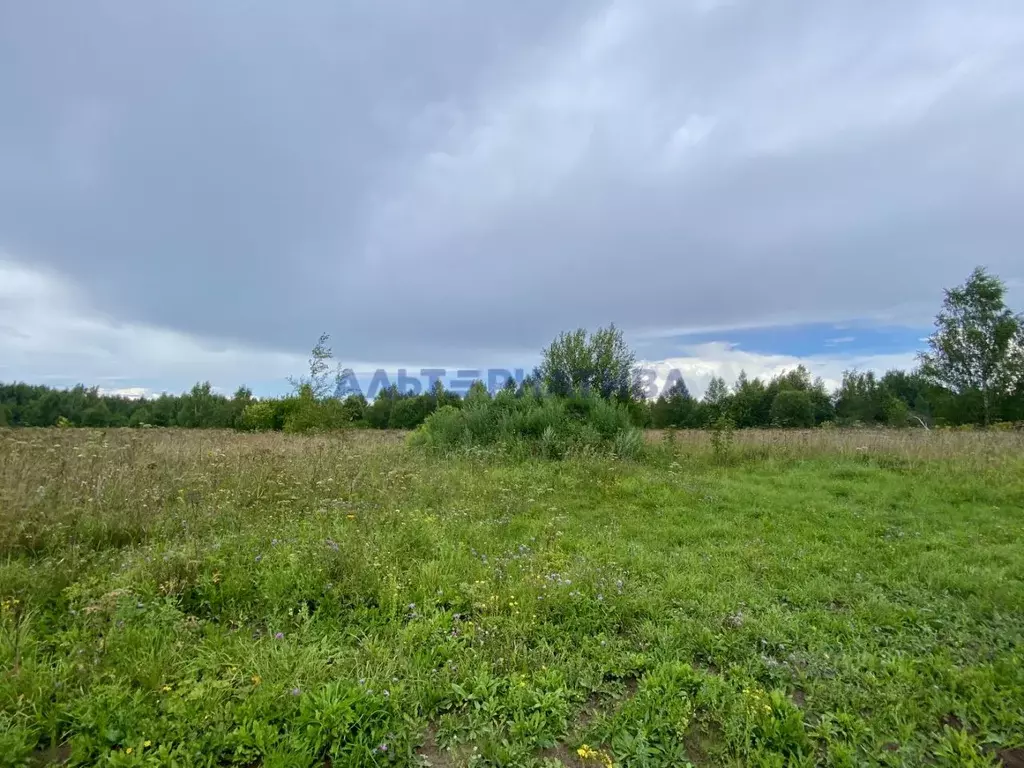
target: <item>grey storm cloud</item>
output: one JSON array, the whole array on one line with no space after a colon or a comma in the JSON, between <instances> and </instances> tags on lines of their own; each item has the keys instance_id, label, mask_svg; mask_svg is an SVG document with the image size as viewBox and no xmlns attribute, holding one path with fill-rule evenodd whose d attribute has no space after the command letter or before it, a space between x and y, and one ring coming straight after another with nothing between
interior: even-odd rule
<instances>
[{"instance_id":1,"label":"grey storm cloud","mask_svg":"<svg viewBox=\"0 0 1024 768\"><path fill-rule=\"evenodd\" d=\"M433 2L125 2L2 3L0 13L0 251L24 265L60 274L111 322L167 328L203 339L299 353L325 328L349 359L429 361L538 348L560 329L615 321L634 333L893 315L928 318L942 289L982 262L1010 280L1024 276L1019 252L1024 233L1024 6L1018 1L905 0L897 3L713 0Z\"/></svg>"}]
</instances>

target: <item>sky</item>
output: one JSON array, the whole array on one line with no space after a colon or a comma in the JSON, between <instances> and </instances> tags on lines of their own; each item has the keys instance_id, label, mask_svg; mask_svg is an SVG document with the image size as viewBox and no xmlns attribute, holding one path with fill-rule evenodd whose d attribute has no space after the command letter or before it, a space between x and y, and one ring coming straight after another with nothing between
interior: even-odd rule
<instances>
[{"instance_id":1,"label":"sky","mask_svg":"<svg viewBox=\"0 0 1024 768\"><path fill-rule=\"evenodd\" d=\"M961 282L980 263L1008 281L1011 300L1024 294L1024 147L1024 5L1018 0L903 0L895 4L850 0L524 0L482 3L475 0L307 0L299 6L268 0L168 0L68 3L0 1L0 381L98 385L111 392L179 391L205 379L226 392L245 382L261 395L285 391L321 332L329 331L337 358L357 371L531 367L544 346L561 330L617 323L642 358L660 371L678 367L697 395L713 375L771 375L801 363L834 384L847 368L912 367L946 288Z\"/></svg>"}]
</instances>

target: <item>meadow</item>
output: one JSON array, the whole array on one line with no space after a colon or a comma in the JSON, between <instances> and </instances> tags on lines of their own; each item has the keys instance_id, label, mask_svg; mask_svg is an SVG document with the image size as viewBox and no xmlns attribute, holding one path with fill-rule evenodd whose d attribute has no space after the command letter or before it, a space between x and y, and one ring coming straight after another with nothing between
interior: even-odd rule
<instances>
[{"instance_id":1,"label":"meadow","mask_svg":"<svg viewBox=\"0 0 1024 768\"><path fill-rule=\"evenodd\" d=\"M1024 437L1021 433L855 430L650 433L642 459L585 454L556 461L470 449L449 457L408 446L402 434L351 430L323 436L167 430L0 429L0 764L148 766L854 766L983 766L1024 764Z\"/></svg>"}]
</instances>

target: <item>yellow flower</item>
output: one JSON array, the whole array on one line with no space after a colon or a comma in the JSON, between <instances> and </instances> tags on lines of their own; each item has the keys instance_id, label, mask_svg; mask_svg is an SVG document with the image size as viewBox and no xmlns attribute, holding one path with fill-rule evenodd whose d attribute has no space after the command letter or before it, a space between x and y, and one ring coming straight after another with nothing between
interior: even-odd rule
<instances>
[{"instance_id":1,"label":"yellow flower","mask_svg":"<svg viewBox=\"0 0 1024 768\"><path fill-rule=\"evenodd\" d=\"M260 676L258 675L254 675L250 678L254 686L259 686L262 681Z\"/></svg>"},{"instance_id":2,"label":"yellow flower","mask_svg":"<svg viewBox=\"0 0 1024 768\"><path fill-rule=\"evenodd\" d=\"M356 516L357 515L351 514L346 515L346 516L348 520L355 520Z\"/></svg>"},{"instance_id":3,"label":"yellow flower","mask_svg":"<svg viewBox=\"0 0 1024 768\"><path fill-rule=\"evenodd\" d=\"M606 752L602 750L596 750L585 744L576 750L578 755L582 760L593 760L598 761L607 768L613 768L614 765L611 756Z\"/></svg>"},{"instance_id":4,"label":"yellow flower","mask_svg":"<svg viewBox=\"0 0 1024 768\"><path fill-rule=\"evenodd\" d=\"M125 749L125 753L128 754L132 754L133 750L133 748L132 747L128 747Z\"/></svg>"},{"instance_id":5,"label":"yellow flower","mask_svg":"<svg viewBox=\"0 0 1024 768\"><path fill-rule=\"evenodd\" d=\"M143 744L144 747L150 747L152 744L151 740L145 740Z\"/></svg>"},{"instance_id":6,"label":"yellow flower","mask_svg":"<svg viewBox=\"0 0 1024 768\"><path fill-rule=\"evenodd\" d=\"M161 688L162 692L168 692L172 690L172 687L169 685L165 685Z\"/></svg>"}]
</instances>

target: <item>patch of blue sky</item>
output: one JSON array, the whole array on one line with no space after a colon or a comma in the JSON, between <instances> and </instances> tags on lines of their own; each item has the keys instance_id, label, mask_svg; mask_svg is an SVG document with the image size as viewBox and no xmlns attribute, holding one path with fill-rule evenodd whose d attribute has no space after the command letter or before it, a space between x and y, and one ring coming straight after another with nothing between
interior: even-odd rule
<instances>
[{"instance_id":1,"label":"patch of blue sky","mask_svg":"<svg viewBox=\"0 0 1024 768\"><path fill-rule=\"evenodd\" d=\"M694 333L650 341L644 345L643 356L647 359L677 356L693 346L713 342L725 342L751 353L788 355L801 357L823 355L872 355L915 351L926 347L925 339L930 332L930 328L871 324L864 322L822 323L776 326Z\"/></svg>"}]
</instances>

